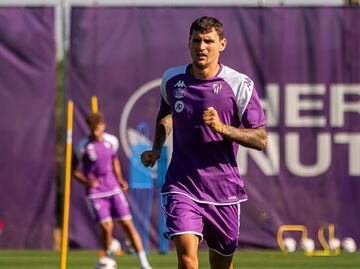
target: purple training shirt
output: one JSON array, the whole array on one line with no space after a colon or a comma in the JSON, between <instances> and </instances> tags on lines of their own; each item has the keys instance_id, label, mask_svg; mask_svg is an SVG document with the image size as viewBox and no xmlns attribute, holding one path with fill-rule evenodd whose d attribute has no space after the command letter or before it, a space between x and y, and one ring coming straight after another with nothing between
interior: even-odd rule
<instances>
[{"instance_id":1,"label":"purple training shirt","mask_svg":"<svg viewBox=\"0 0 360 269\"><path fill-rule=\"evenodd\" d=\"M204 124L202 116L204 110L212 105L217 111L221 121L225 124L241 128L254 128L265 125L265 119L264 112L252 80L246 76L226 66L222 65L217 75L209 79L199 80L189 75L188 71L191 65L186 65L172 68L164 73L161 84L162 106L172 112L173 124L173 155L166 176L166 180L162 190L162 194L171 193L179 193L185 195L198 202L216 204L234 204L248 199L244 189L244 183L239 173L236 159L238 144L222 137L221 135L213 132L209 127Z\"/></svg>"},{"instance_id":2,"label":"purple training shirt","mask_svg":"<svg viewBox=\"0 0 360 269\"><path fill-rule=\"evenodd\" d=\"M78 162L82 162L84 175L89 178L98 180L100 186L96 188L88 188L88 192L89 198L97 198L109 196L121 192L118 181L115 176L113 169L113 160L116 156L119 144L116 137L108 133L104 133L102 141L93 141L88 138L83 139L79 144L76 151Z\"/></svg>"}]
</instances>

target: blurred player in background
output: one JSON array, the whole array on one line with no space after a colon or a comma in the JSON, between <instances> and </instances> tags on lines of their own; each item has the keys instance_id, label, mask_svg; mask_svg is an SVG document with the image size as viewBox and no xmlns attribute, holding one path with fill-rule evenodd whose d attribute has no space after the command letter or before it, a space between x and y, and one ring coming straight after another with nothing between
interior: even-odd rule
<instances>
[{"instance_id":1,"label":"blurred player in background","mask_svg":"<svg viewBox=\"0 0 360 269\"><path fill-rule=\"evenodd\" d=\"M200 241L204 238L209 248L209 258L212 269L232 268L233 255L237 248L240 220L240 202L247 200L247 196L243 188L244 184L238 170L236 158L239 145L258 150L263 150L266 144L265 116L253 82L250 78L218 62L220 54L225 48L228 41L224 38L222 22L212 17L201 17L193 22L190 29L189 46L192 59L191 64L169 69L163 75L161 86L161 103L157 118L155 134L152 150L143 152L141 158L144 166L153 166L159 158L161 150L166 138L173 129L173 154L166 176L166 180L162 190L164 210L167 217L168 237L175 242L178 259L178 268L198 268L198 249Z\"/></svg>"},{"instance_id":2,"label":"blurred player in background","mask_svg":"<svg viewBox=\"0 0 360 269\"><path fill-rule=\"evenodd\" d=\"M102 113L92 113L85 119L90 131L89 136L83 139L79 144L76 151L77 155L77 161L74 167L73 174L78 181L87 187L87 193L101 226L103 246L106 254L109 256L113 255L111 247L113 228L113 221L117 222L121 225L136 251L137 252L140 263L142 269L151 269L144 251L141 239L134 226L128 203L123 192L128 189L128 184L123 178L119 161L117 156L118 146L118 139L114 136L104 132L106 127L104 118ZM81 161L83 172L76 168Z\"/></svg>"}]
</instances>

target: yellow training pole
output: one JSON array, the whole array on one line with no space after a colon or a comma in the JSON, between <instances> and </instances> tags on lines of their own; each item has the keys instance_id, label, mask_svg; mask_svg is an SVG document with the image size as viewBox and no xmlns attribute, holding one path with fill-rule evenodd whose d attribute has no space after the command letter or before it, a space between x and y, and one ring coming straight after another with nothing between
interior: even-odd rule
<instances>
[{"instance_id":1,"label":"yellow training pole","mask_svg":"<svg viewBox=\"0 0 360 269\"><path fill-rule=\"evenodd\" d=\"M63 224L62 240L61 257L61 265L60 269L66 269L67 254L68 244L68 233L69 213L70 191L71 164L72 139L73 117L73 102L68 100L67 113L67 126L66 157L65 178L64 201Z\"/></svg>"},{"instance_id":2,"label":"yellow training pole","mask_svg":"<svg viewBox=\"0 0 360 269\"><path fill-rule=\"evenodd\" d=\"M97 98L96 96L92 96L91 99L92 111L93 113L97 113L98 111L98 105Z\"/></svg>"}]
</instances>

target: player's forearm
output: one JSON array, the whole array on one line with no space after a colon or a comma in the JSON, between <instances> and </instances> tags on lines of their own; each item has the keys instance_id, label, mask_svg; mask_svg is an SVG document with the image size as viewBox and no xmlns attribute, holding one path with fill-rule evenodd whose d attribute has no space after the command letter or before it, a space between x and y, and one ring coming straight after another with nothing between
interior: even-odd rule
<instances>
[{"instance_id":1,"label":"player's forearm","mask_svg":"<svg viewBox=\"0 0 360 269\"><path fill-rule=\"evenodd\" d=\"M115 175L118 180L123 180L123 176L122 174L119 160L116 157L113 162L113 166L114 172Z\"/></svg>"},{"instance_id":2,"label":"player's forearm","mask_svg":"<svg viewBox=\"0 0 360 269\"><path fill-rule=\"evenodd\" d=\"M170 114L163 116L159 113L158 117L157 117L155 133L153 145L153 150L161 151L162 147L165 143L166 139L170 134L172 130L172 115Z\"/></svg>"},{"instance_id":3,"label":"player's forearm","mask_svg":"<svg viewBox=\"0 0 360 269\"><path fill-rule=\"evenodd\" d=\"M252 148L258 150L262 150L265 148L266 144L267 137L266 136L266 130L264 126L259 127L254 129L248 128L238 128L228 125L223 124L220 134L224 137L233 141L245 147Z\"/></svg>"},{"instance_id":4,"label":"player's forearm","mask_svg":"<svg viewBox=\"0 0 360 269\"><path fill-rule=\"evenodd\" d=\"M87 187L88 180L83 173L82 174L79 170L75 170L74 172L73 170L73 175L77 181L78 181L84 185L86 185Z\"/></svg>"}]
</instances>

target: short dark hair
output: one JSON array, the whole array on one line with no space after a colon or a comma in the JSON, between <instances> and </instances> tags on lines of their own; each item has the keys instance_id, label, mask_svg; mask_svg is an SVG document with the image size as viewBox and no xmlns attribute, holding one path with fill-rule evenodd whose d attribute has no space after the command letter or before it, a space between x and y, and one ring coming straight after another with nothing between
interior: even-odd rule
<instances>
[{"instance_id":1,"label":"short dark hair","mask_svg":"<svg viewBox=\"0 0 360 269\"><path fill-rule=\"evenodd\" d=\"M87 124L90 129L90 130L94 130L100 123L105 123L105 119L104 118L103 113L99 112L92 112L85 119Z\"/></svg>"},{"instance_id":2,"label":"short dark hair","mask_svg":"<svg viewBox=\"0 0 360 269\"><path fill-rule=\"evenodd\" d=\"M224 38L224 34L223 25L219 20L213 17L204 16L199 18L198 18L194 21L193 21L191 25L189 35L190 39L194 31L198 31L201 33L208 33L212 31L212 29L216 29L215 30L218 34L219 38L222 39Z\"/></svg>"}]
</instances>

